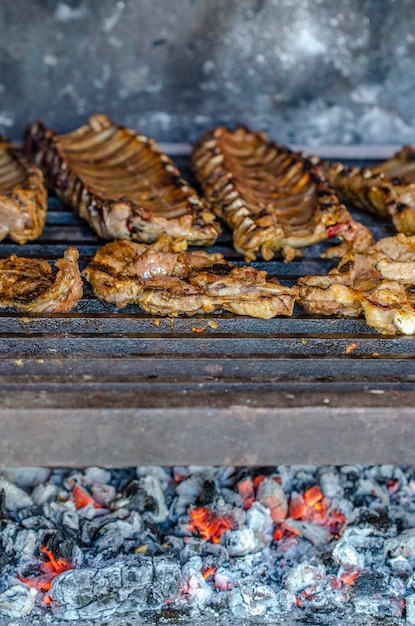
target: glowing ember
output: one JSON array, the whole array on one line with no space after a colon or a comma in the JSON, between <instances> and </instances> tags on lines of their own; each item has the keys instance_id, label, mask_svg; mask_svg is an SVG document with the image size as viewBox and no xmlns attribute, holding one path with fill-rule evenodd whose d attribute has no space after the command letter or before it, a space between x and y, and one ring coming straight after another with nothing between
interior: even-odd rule
<instances>
[{"instance_id":1,"label":"glowing ember","mask_svg":"<svg viewBox=\"0 0 415 626\"><path fill-rule=\"evenodd\" d=\"M216 571L216 567L214 566L212 566L207 568L202 571L202 575L205 580L214 575Z\"/></svg>"},{"instance_id":2,"label":"glowing ember","mask_svg":"<svg viewBox=\"0 0 415 626\"><path fill-rule=\"evenodd\" d=\"M88 494L86 490L76 484L73 489L71 497L77 509L83 508L89 504L98 509L103 507L98 503Z\"/></svg>"},{"instance_id":3,"label":"glowing ember","mask_svg":"<svg viewBox=\"0 0 415 626\"><path fill-rule=\"evenodd\" d=\"M18 578L27 585L44 593L50 590L54 578L66 571L74 568L74 566L68 561L62 558L56 559L52 552L43 546L40 551L46 555L46 559L40 565L41 575L29 578L19 577ZM50 596L44 595L43 602L48 605L51 601Z\"/></svg>"},{"instance_id":4,"label":"glowing ember","mask_svg":"<svg viewBox=\"0 0 415 626\"><path fill-rule=\"evenodd\" d=\"M191 520L188 525L190 531L193 532L198 531L203 540L209 540L213 543L220 544L220 539L226 530L231 530L236 528L236 520L229 514L223 515L221 516L204 507L198 507L191 510L189 513Z\"/></svg>"}]
</instances>

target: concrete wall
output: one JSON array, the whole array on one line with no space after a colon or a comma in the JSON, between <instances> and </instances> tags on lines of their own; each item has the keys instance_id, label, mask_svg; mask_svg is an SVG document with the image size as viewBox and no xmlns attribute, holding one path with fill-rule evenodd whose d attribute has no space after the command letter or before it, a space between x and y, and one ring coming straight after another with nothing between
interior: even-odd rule
<instances>
[{"instance_id":1,"label":"concrete wall","mask_svg":"<svg viewBox=\"0 0 415 626\"><path fill-rule=\"evenodd\" d=\"M415 143L415 0L0 0L0 130L12 138L19 138L26 125L39 116L59 131L67 131L82 123L91 112L106 112L118 122L136 128L163 141L193 141L204 129L217 124L233 125L240 122L255 128L265 129L272 137L282 142L310 144L350 144Z\"/></svg>"}]
</instances>

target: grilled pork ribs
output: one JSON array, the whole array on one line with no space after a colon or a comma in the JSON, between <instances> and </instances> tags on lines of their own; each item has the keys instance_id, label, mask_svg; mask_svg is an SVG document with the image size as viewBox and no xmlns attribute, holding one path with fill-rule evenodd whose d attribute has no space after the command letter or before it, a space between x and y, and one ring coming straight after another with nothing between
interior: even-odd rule
<instances>
[{"instance_id":1,"label":"grilled pork ribs","mask_svg":"<svg viewBox=\"0 0 415 626\"><path fill-rule=\"evenodd\" d=\"M220 229L213 213L207 208L206 204L181 176L179 171L169 157L161 152L153 140L134 131L114 124L105 115L94 115L89 118L89 123L68 134L59 135L39 121L32 124L27 130L24 143L26 152L43 169L49 186L83 218L87 220L96 233L104 239L125 239L146 242L154 242L163 234L167 234L175 240L177 249L184 249L189 245L209 245L215 242Z\"/></svg>"},{"instance_id":2,"label":"grilled pork ribs","mask_svg":"<svg viewBox=\"0 0 415 626\"><path fill-rule=\"evenodd\" d=\"M294 249L308 246L333 236L343 239L352 249L363 250L373 242L370 231L354 220L328 183L320 168L303 156L268 140L264 133L251 131L239 126L234 132L218 126L204 135L196 144L193 151L193 164L194 170L212 210L227 223L232 230L235 249L249 262L260 255L266 260L270 260L276 251L281 250L288 261L296 255Z\"/></svg>"},{"instance_id":3,"label":"grilled pork ribs","mask_svg":"<svg viewBox=\"0 0 415 626\"><path fill-rule=\"evenodd\" d=\"M300 292L299 301L306 311L324 315L338 315L356 317L363 313L366 319L367 324L383 334L405 334L410 335L415 333L415 236L407 236L401 233L395 236L382 239L362 253L351 252L342 258L337 268L331 270L327 276L308 276L299 279Z\"/></svg>"},{"instance_id":4,"label":"grilled pork ribs","mask_svg":"<svg viewBox=\"0 0 415 626\"><path fill-rule=\"evenodd\" d=\"M29 162L18 149L10 144L7 140L0 136L0 241L8 236L15 242L22 244L39 237L45 224L47 208L47 192L43 174L34 164Z\"/></svg>"},{"instance_id":5,"label":"grilled pork ribs","mask_svg":"<svg viewBox=\"0 0 415 626\"><path fill-rule=\"evenodd\" d=\"M126 241L118 241L107 244L98 251L83 273L91 284L95 295L103 301L123 307L130 303L137 303L143 311L159 315L177 316L181 314L211 313L220 309L238 314L268 319L277 315L291 315L298 293L298 287L284 287L276 279L268 278L266 272L258 271L251 267L237 267L227 262L221 254L210 254L204 251L174 252L174 241L164 235L158 242L150 246Z\"/></svg>"},{"instance_id":6,"label":"grilled pork ribs","mask_svg":"<svg viewBox=\"0 0 415 626\"><path fill-rule=\"evenodd\" d=\"M18 257L14 255L4 259L0 259L0 308L14 307L26 312L35 313L69 312L75 307L82 296L83 286L78 266L78 250L69 247L64 254L64 258L58 259L55 263L58 271L53 271L49 263L45 260L41 259Z\"/></svg>"}]
</instances>

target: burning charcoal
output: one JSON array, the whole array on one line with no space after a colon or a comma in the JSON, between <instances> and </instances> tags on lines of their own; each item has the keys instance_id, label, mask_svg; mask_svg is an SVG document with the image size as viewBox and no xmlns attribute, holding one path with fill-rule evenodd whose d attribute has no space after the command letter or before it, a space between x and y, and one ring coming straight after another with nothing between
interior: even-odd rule
<instances>
[{"instance_id":1,"label":"burning charcoal","mask_svg":"<svg viewBox=\"0 0 415 626\"><path fill-rule=\"evenodd\" d=\"M276 593L268 586L257 581L244 580L240 582L236 588L230 593L229 602L230 609L234 616L242 618L258 616L274 615L279 613L278 599Z\"/></svg>"},{"instance_id":2,"label":"burning charcoal","mask_svg":"<svg viewBox=\"0 0 415 626\"><path fill-rule=\"evenodd\" d=\"M365 572L361 574L350 591L356 613L374 616L393 616L400 617L402 614L404 603L402 599L405 591L405 584L397 578L392 579L385 574L373 571L371 572Z\"/></svg>"},{"instance_id":3,"label":"burning charcoal","mask_svg":"<svg viewBox=\"0 0 415 626\"><path fill-rule=\"evenodd\" d=\"M273 523L270 510L258 502L254 502L251 507L247 512L246 517L246 525L258 538L262 538L262 541L266 543L271 540L271 536L267 538L268 533L272 530Z\"/></svg>"},{"instance_id":4,"label":"burning charcoal","mask_svg":"<svg viewBox=\"0 0 415 626\"><path fill-rule=\"evenodd\" d=\"M20 509L22 509L33 505L33 500L27 493L17 486L4 478L0 478L0 490L3 490L5 495L5 505L8 511L14 512Z\"/></svg>"},{"instance_id":5,"label":"burning charcoal","mask_svg":"<svg viewBox=\"0 0 415 626\"><path fill-rule=\"evenodd\" d=\"M293 567L287 574L285 578L285 588L290 592L294 594L298 594L307 588L315 586L325 579L326 574L324 566L320 564L316 566L303 562L305 563L300 563Z\"/></svg>"},{"instance_id":6,"label":"burning charcoal","mask_svg":"<svg viewBox=\"0 0 415 626\"><path fill-rule=\"evenodd\" d=\"M284 523L284 528L285 528L306 539L316 546L321 546L331 541L332 539L332 535L331 531L323 526L305 521L288 519Z\"/></svg>"},{"instance_id":7,"label":"burning charcoal","mask_svg":"<svg viewBox=\"0 0 415 626\"><path fill-rule=\"evenodd\" d=\"M200 608L203 608L211 599L213 591L211 586L205 580L203 562L201 558L196 556L193 556L184 564L182 576L183 580L179 602Z\"/></svg>"},{"instance_id":8,"label":"burning charcoal","mask_svg":"<svg viewBox=\"0 0 415 626\"><path fill-rule=\"evenodd\" d=\"M100 568L93 567L67 571L54 579L50 592L51 608L56 617L67 620L89 620L106 618L115 614L122 615L130 612L136 614L140 611L159 608L174 597L179 588L180 568L179 563L164 557L148 557L142 556L134 560L118 562Z\"/></svg>"},{"instance_id":9,"label":"burning charcoal","mask_svg":"<svg viewBox=\"0 0 415 626\"><path fill-rule=\"evenodd\" d=\"M136 512L132 512L127 519L111 521L100 528L96 534L95 543L95 549L98 551L103 551L109 549L117 553L121 548L126 540L131 539L136 539L143 529L143 523L140 515Z\"/></svg>"},{"instance_id":10,"label":"burning charcoal","mask_svg":"<svg viewBox=\"0 0 415 626\"><path fill-rule=\"evenodd\" d=\"M246 555L260 550L263 546L254 535L253 531L248 528L244 528L240 530L227 530L225 534L226 546L230 555L234 557Z\"/></svg>"},{"instance_id":11,"label":"burning charcoal","mask_svg":"<svg viewBox=\"0 0 415 626\"><path fill-rule=\"evenodd\" d=\"M333 471L327 470L320 473L319 483L323 492L324 496L331 498L342 498L344 493L344 489L341 483L339 475Z\"/></svg>"},{"instance_id":12,"label":"burning charcoal","mask_svg":"<svg viewBox=\"0 0 415 626\"><path fill-rule=\"evenodd\" d=\"M50 469L42 467L22 467L18 468L7 468L0 471L0 475L10 482L23 489L32 488L47 481L50 475L51 471Z\"/></svg>"},{"instance_id":13,"label":"burning charcoal","mask_svg":"<svg viewBox=\"0 0 415 626\"><path fill-rule=\"evenodd\" d=\"M30 614L34 607L38 592L36 589L30 588L23 585L15 585L0 594L0 616L15 618L23 617Z\"/></svg>"},{"instance_id":14,"label":"burning charcoal","mask_svg":"<svg viewBox=\"0 0 415 626\"><path fill-rule=\"evenodd\" d=\"M162 487L158 478L152 475L140 477L139 482L140 487L146 495L147 508L144 509L145 513L145 516L155 523L162 523L168 518L168 512Z\"/></svg>"},{"instance_id":15,"label":"burning charcoal","mask_svg":"<svg viewBox=\"0 0 415 626\"><path fill-rule=\"evenodd\" d=\"M415 556L415 528L412 528L401 533L396 537L391 538L387 539L385 544L387 552L391 557L402 556L408 558Z\"/></svg>"},{"instance_id":16,"label":"burning charcoal","mask_svg":"<svg viewBox=\"0 0 415 626\"><path fill-rule=\"evenodd\" d=\"M206 470L193 474L188 478L179 483L176 488L177 498L174 505L174 515L183 515L187 510L190 505L194 505L201 491L202 485L207 481L212 480L212 472Z\"/></svg>"},{"instance_id":17,"label":"burning charcoal","mask_svg":"<svg viewBox=\"0 0 415 626\"><path fill-rule=\"evenodd\" d=\"M88 467L83 471L85 483L87 485L102 484L106 484L110 482L111 478L111 473L107 470L97 467Z\"/></svg>"},{"instance_id":18,"label":"burning charcoal","mask_svg":"<svg viewBox=\"0 0 415 626\"><path fill-rule=\"evenodd\" d=\"M94 540L97 532L101 528L110 522L114 520L121 519L126 519L131 513L126 509L119 509L117 510L106 514L93 520L85 522L82 527L82 539L83 543L87 545L91 544Z\"/></svg>"},{"instance_id":19,"label":"burning charcoal","mask_svg":"<svg viewBox=\"0 0 415 626\"><path fill-rule=\"evenodd\" d=\"M59 491L58 487L52 483L49 482L45 484L40 484L36 486L31 495L34 503L38 505L42 505L47 502L51 502L57 498Z\"/></svg>"},{"instance_id":20,"label":"burning charcoal","mask_svg":"<svg viewBox=\"0 0 415 626\"><path fill-rule=\"evenodd\" d=\"M158 480L162 489L166 490L171 480L171 475L167 472L165 468L159 466L151 467L140 467L140 466L136 468L136 472L137 478L148 476L152 476Z\"/></svg>"},{"instance_id":21,"label":"burning charcoal","mask_svg":"<svg viewBox=\"0 0 415 626\"><path fill-rule=\"evenodd\" d=\"M394 524L388 515L387 509L371 510L363 507L361 508L355 521L355 525L362 527L368 527L373 533L378 534L391 536L396 534L396 529Z\"/></svg>"},{"instance_id":22,"label":"burning charcoal","mask_svg":"<svg viewBox=\"0 0 415 626\"><path fill-rule=\"evenodd\" d=\"M33 556L37 548L37 535L36 531L23 529L17 532L16 537L14 543L14 548L15 552L21 556L23 555L27 557Z\"/></svg>"},{"instance_id":23,"label":"burning charcoal","mask_svg":"<svg viewBox=\"0 0 415 626\"><path fill-rule=\"evenodd\" d=\"M257 496L258 501L265 506L270 509L272 519L275 523L279 523L286 518L288 510L288 502L285 494L281 486L272 477L265 477L258 487Z\"/></svg>"},{"instance_id":24,"label":"burning charcoal","mask_svg":"<svg viewBox=\"0 0 415 626\"><path fill-rule=\"evenodd\" d=\"M106 484L102 483L94 483L91 487L91 493L95 501L105 507L107 507L114 501L116 496L116 492L115 488L111 485Z\"/></svg>"},{"instance_id":25,"label":"burning charcoal","mask_svg":"<svg viewBox=\"0 0 415 626\"><path fill-rule=\"evenodd\" d=\"M403 577L411 575L413 572L413 568L409 560L402 556L396 556L398 557L386 560L393 573L399 576Z\"/></svg>"},{"instance_id":26,"label":"burning charcoal","mask_svg":"<svg viewBox=\"0 0 415 626\"><path fill-rule=\"evenodd\" d=\"M74 510L73 511L69 511L65 510L63 514L61 519L61 523L66 527L75 531L79 531L80 521L78 513Z\"/></svg>"},{"instance_id":27,"label":"burning charcoal","mask_svg":"<svg viewBox=\"0 0 415 626\"><path fill-rule=\"evenodd\" d=\"M332 553L333 558L344 570L360 572L365 566L365 559L364 554L358 551L353 544L348 542L347 538L344 538L338 541Z\"/></svg>"},{"instance_id":28,"label":"burning charcoal","mask_svg":"<svg viewBox=\"0 0 415 626\"><path fill-rule=\"evenodd\" d=\"M13 521L9 520L5 526L4 525L0 534L0 539L2 547L4 552L9 553L13 552L14 546L14 540L18 529L18 525Z\"/></svg>"}]
</instances>

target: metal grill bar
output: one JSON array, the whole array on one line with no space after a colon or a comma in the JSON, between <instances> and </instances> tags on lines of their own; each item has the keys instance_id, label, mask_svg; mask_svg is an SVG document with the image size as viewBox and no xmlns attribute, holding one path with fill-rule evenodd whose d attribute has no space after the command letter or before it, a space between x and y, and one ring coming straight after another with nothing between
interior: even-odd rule
<instances>
[{"instance_id":1,"label":"metal grill bar","mask_svg":"<svg viewBox=\"0 0 415 626\"><path fill-rule=\"evenodd\" d=\"M73 313L29 317L10 310L0 311L0 451L2 464L78 465L96 463L111 465L191 463L224 464L306 463L383 462L413 463L415 459L415 419L411 411L415 397L415 337L383 337L373 332L362 319L324 318L305 314L298 306L293 317L262 320L225 314L171 319L151 317L132 305L121 311L97 301L86 284L84 297ZM46 229L41 238L22 247L9 241L0 242L0 256L15 254L57 260L68 245L78 247L82 269L102 243L87 226L55 197L50 199ZM326 273L336 262L319 258L327 243L305 249L303 258L286 265L278 256L269 262L257 261L253 265L291 285L300 275ZM356 213L356 217L372 228L376 238L394 234L393 227L373 217ZM232 248L230 234L225 231L210 251L221 252L232 262L243 263ZM186 176L187 157L176 159Z\"/></svg>"}]
</instances>

